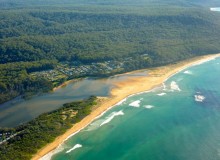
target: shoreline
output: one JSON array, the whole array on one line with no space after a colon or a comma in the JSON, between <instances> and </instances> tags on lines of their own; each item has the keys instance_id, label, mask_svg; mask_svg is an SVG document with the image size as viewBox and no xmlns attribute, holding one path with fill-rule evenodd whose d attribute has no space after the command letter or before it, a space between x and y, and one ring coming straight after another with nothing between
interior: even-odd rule
<instances>
[{"instance_id":1,"label":"shoreline","mask_svg":"<svg viewBox=\"0 0 220 160\"><path fill-rule=\"evenodd\" d=\"M50 143L37 152L38 153L33 156L32 160L37 160L43 157L49 153L52 155L54 150L58 147L65 141L69 138L76 134L81 130L87 126L93 121L102 115L108 110L124 101L126 98L136 94L139 94L144 92L148 92L156 87L161 85L171 77L181 71L187 68L192 66L201 64L207 61L220 57L220 54L212 54L214 55L209 55L197 57L187 60L165 66L147 69L140 70L138 71L148 70L148 75L141 77L131 77L115 84L114 83L115 87L111 91L111 96L102 101L92 112L92 113L68 130L62 135L58 137L51 143ZM62 86L68 83L64 83ZM70 83L71 79L69 82Z\"/></svg>"},{"instance_id":2,"label":"shoreline","mask_svg":"<svg viewBox=\"0 0 220 160\"><path fill-rule=\"evenodd\" d=\"M68 80L53 88L52 91L53 92L63 87L64 87L70 83L79 81L83 78L76 78L78 79L74 79Z\"/></svg>"},{"instance_id":3,"label":"shoreline","mask_svg":"<svg viewBox=\"0 0 220 160\"><path fill-rule=\"evenodd\" d=\"M102 79L114 77L117 77L125 75L133 74L143 72L145 72L149 69L139 69L141 70L136 70L123 73L116 74L108 77L88 77L80 78L72 79L68 80L53 88L52 91L53 92L63 87L64 87L69 84L73 82L77 82L82 80L85 79L90 78L94 79L92 78L97 79L95 78L100 79Z\"/></svg>"}]
</instances>

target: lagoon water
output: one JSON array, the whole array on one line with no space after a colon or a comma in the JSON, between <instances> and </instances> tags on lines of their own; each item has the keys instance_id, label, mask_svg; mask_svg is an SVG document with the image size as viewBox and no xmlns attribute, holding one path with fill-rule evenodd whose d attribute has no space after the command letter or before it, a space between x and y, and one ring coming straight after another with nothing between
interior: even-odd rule
<instances>
[{"instance_id":1,"label":"lagoon water","mask_svg":"<svg viewBox=\"0 0 220 160\"><path fill-rule=\"evenodd\" d=\"M220 160L220 58L188 68L169 78L162 87L147 93L142 93L129 97L120 104L114 107L81 131L64 142L59 148L59 152L52 156L52 160L142 160Z\"/></svg>"},{"instance_id":2,"label":"lagoon water","mask_svg":"<svg viewBox=\"0 0 220 160\"><path fill-rule=\"evenodd\" d=\"M97 96L108 96L109 92L116 82L132 77L146 76L147 72L145 71L141 71L137 73L132 73L121 75L119 75L103 79L99 79L89 78L81 80L76 82L72 82L61 88L60 88L53 92L34 97L28 100L20 99L22 98L17 98L8 102L4 104L0 105L0 127L13 127L18 125L29 121L35 118L41 114L47 112L49 112L61 107L64 103L68 103L73 101L80 100L87 98L92 95Z\"/></svg>"}]
</instances>

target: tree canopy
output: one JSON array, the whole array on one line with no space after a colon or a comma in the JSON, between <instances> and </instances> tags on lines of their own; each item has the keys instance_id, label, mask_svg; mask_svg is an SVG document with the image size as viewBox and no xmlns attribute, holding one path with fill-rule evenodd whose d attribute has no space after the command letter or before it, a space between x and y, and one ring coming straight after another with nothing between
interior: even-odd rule
<instances>
[{"instance_id":1,"label":"tree canopy","mask_svg":"<svg viewBox=\"0 0 220 160\"><path fill-rule=\"evenodd\" d=\"M197 0L192 2L187 0L171 1L173 0L153 0L139 0L136 2L129 0L112 1L108 0L103 2L99 0L87 1L89 0L77 1L62 1L62 6L58 0L47 1L19 0L13 0L9 1L1 0L0 3L2 4L0 14L0 72L2 73L0 77L0 93L2 98L7 100L18 95L20 95L31 90L38 92L38 85L35 87L34 83L44 85L45 90L50 90L52 84L46 80L40 79L34 79L30 77L29 73L33 71L39 71L54 68L56 64L65 61L72 63L77 61L83 64L90 64L95 62L114 61L120 61L131 56L131 61L126 63L127 65L123 71L128 71L145 67L163 65L199 55L217 53L220 51L220 12L210 12L209 6L220 4L216 1ZM147 55L148 59L147 64L143 64L144 62L139 65L137 60L143 55ZM25 86L30 86L23 83L28 83L32 87L22 87ZM27 67L14 67L17 65ZM0 99L0 103L4 102Z\"/></svg>"}]
</instances>

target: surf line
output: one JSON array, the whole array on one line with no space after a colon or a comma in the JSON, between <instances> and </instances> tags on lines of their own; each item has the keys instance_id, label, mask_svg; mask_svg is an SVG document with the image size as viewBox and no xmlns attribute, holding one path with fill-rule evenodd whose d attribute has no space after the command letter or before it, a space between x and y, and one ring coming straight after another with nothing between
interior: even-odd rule
<instances>
[{"instance_id":1,"label":"surf line","mask_svg":"<svg viewBox=\"0 0 220 160\"><path fill-rule=\"evenodd\" d=\"M202 64L209 61L213 60L220 56L220 54L216 54L216 55L208 57L199 57L203 59L198 59L193 62L190 62L184 66L184 63L182 67L179 67L180 69L176 71L174 69L174 72L170 72L172 73L164 79L162 84L166 82L167 80L180 72L185 69L191 67ZM120 102L124 103L122 102L126 101L126 98L128 98L132 96L137 95L144 93L148 93L154 91L156 87L157 89L158 87L159 86L155 86L151 89L146 91L139 92L134 94L129 95L125 98L118 102L113 105L109 106L106 110L99 115L97 116L90 122L81 128L80 129L69 136L62 142L61 142L59 146L63 143L63 142L69 139L71 137L75 135L92 123L94 120L104 115L107 111L111 109L115 106L117 106L117 104L121 104L119 102ZM59 147L57 147L45 155L43 157L57 149Z\"/></svg>"}]
</instances>

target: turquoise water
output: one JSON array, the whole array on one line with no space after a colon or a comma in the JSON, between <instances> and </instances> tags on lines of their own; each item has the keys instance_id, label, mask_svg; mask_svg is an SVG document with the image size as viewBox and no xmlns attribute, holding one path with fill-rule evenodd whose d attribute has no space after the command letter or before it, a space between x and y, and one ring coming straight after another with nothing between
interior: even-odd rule
<instances>
[{"instance_id":1,"label":"turquoise water","mask_svg":"<svg viewBox=\"0 0 220 160\"><path fill-rule=\"evenodd\" d=\"M97 119L87 127L74 136L70 138L58 149L63 150L53 156L52 160L132 160L220 160L220 59L216 59L199 65L188 68L175 75L166 81L164 86L156 89L152 92L135 95L126 99L123 103L116 106L107 112L101 117Z\"/></svg>"}]
</instances>

